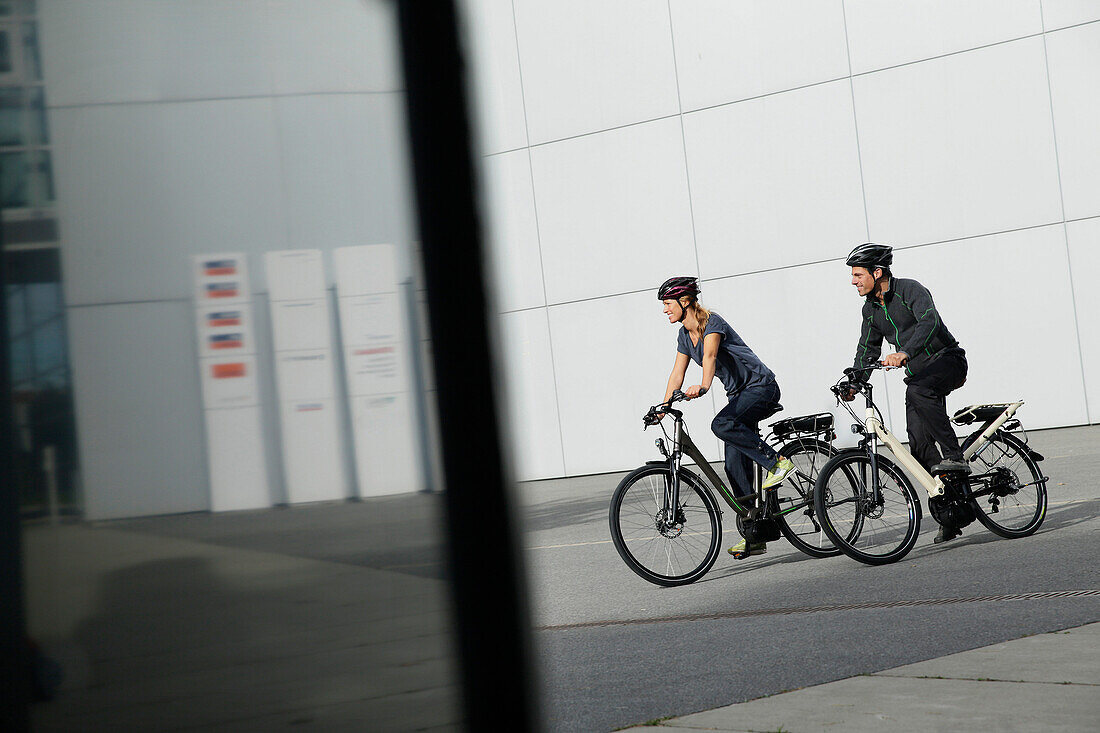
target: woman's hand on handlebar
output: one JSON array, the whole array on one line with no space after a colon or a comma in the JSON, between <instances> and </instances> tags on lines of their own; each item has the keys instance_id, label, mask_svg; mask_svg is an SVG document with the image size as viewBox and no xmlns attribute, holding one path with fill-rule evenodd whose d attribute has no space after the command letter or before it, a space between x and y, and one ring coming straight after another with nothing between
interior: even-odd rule
<instances>
[{"instance_id":1,"label":"woman's hand on handlebar","mask_svg":"<svg viewBox=\"0 0 1100 733\"><path fill-rule=\"evenodd\" d=\"M686 399L689 400L695 399L702 396L707 393L708 389L703 387L700 385L694 385L685 390L684 394Z\"/></svg>"}]
</instances>

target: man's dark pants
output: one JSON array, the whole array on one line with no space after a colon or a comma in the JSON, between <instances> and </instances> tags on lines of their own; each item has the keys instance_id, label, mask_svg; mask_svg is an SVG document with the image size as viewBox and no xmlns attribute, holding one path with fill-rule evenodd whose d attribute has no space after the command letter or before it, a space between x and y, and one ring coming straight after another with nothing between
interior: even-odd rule
<instances>
[{"instance_id":1,"label":"man's dark pants","mask_svg":"<svg viewBox=\"0 0 1100 733\"><path fill-rule=\"evenodd\" d=\"M773 412L780 399L780 389L774 381L766 385L748 387L732 396L728 405L717 414L711 425L713 433L725 442L725 470L732 492L738 496L746 496L752 493L754 480L754 461L769 470L775 466L780 456L759 436L759 422Z\"/></svg>"},{"instance_id":2,"label":"man's dark pants","mask_svg":"<svg viewBox=\"0 0 1100 733\"><path fill-rule=\"evenodd\" d=\"M950 349L930 363L915 376L907 379L906 402L907 430L910 442L909 450L925 469L929 470L942 459L936 443L943 448L943 459L962 460L962 451L946 411L946 396L964 383L967 375L967 363L963 349Z\"/></svg>"}]
</instances>

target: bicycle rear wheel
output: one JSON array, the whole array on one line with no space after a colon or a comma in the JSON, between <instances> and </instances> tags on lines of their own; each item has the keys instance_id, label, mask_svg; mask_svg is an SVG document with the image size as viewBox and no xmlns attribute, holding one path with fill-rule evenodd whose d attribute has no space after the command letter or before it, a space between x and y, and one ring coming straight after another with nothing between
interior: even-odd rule
<instances>
[{"instance_id":1,"label":"bicycle rear wheel","mask_svg":"<svg viewBox=\"0 0 1100 733\"><path fill-rule=\"evenodd\" d=\"M663 516L665 489L671 475L667 466L654 464L641 467L624 478L614 492L609 511L610 529L615 548L628 567L645 580L661 586L676 586L691 583L700 578L711 568L719 555L722 531L720 510L714 497L697 476L685 469L680 469L679 505L673 523L666 522Z\"/></svg>"},{"instance_id":2,"label":"bicycle rear wheel","mask_svg":"<svg viewBox=\"0 0 1100 733\"><path fill-rule=\"evenodd\" d=\"M876 456L874 475L868 454L861 451L851 451L835 455L820 471L815 487L815 507L826 535L844 554L866 564L879 565L898 561L912 549L918 536L921 514L920 504L912 484L897 466L882 456ZM876 484L880 487L880 497L875 497L874 488Z\"/></svg>"},{"instance_id":3,"label":"bicycle rear wheel","mask_svg":"<svg viewBox=\"0 0 1100 733\"><path fill-rule=\"evenodd\" d=\"M834 556L841 554L825 533L817 517L813 499L813 489L819 471L835 452L828 443L810 438L794 439L777 450L781 455L790 459L797 469L776 489L777 511L785 513L775 515L781 531L794 547L808 555L819 558Z\"/></svg>"},{"instance_id":4,"label":"bicycle rear wheel","mask_svg":"<svg viewBox=\"0 0 1100 733\"><path fill-rule=\"evenodd\" d=\"M1045 477L1025 444L1013 435L999 431L990 438L989 442L971 461L972 475L990 475L985 485L973 492L970 500L979 521L993 533L1006 538L1020 538L1033 534L1043 522L1047 506L1047 495ZM980 430L967 438L963 446L965 450L980 436Z\"/></svg>"}]
</instances>

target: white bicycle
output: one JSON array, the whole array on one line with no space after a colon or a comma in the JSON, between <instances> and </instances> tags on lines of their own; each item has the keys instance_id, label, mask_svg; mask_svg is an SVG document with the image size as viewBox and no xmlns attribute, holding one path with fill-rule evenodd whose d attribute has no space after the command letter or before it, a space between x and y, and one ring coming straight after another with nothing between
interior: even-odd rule
<instances>
[{"instance_id":1,"label":"white bicycle","mask_svg":"<svg viewBox=\"0 0 1100 733\"><path fill-rule=\"evenodd\" d=\"M992 532L1007 539L1032 535L1044 521L1047 504L1046 478L1038 466L1044 457L1027 445L1027 438L1015 416L1023 401L969 406L957 412L951 420L958 425L982 425L962 442L964 460L971 465L971 474L953 472L932 476L884 425L882 415L873 400L871 384L852 381L850 368L831 390L856 421L852 431L864 436L857 447L839 452L819 470L814 492L816 514L828 538L846 555L866 564L876 565L897 562L913 548L920 529L921 507L913 484L897 464L910 473L928 493L930 511L939 523L961 528L976 519ZM861 393L866 401L866 413L862 419L841 396ZM880 444L889 450L898 464L878 453ZM872 369L892 369L879 364Z\"/></svg>"}]
</instances>

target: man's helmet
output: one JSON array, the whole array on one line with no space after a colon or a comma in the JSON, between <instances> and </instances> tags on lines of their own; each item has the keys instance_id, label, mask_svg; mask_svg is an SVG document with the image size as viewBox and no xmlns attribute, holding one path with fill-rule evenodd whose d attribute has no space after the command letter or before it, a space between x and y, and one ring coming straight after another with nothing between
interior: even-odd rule
<instances>
[{"instance_id":1,"label":"man's helmet","mask_svg":"<svg viewBox=\"0 0 1100 733\"><path fill-rule=\"evenodd\" d=\"M679 300L680 297L688 296L695 300L698 296L700 291L696 277L690 277L682 276L670 278L663 283L658 290L657 297L658 300Z\"/></svg>"},{"instance_id":2,"label":"man's helmet","mask_svg":"<svg viewBox=\"0 0 1100 733\"><path fill-rule=\"evenodd\" d=\"M863 267L871 271L877 268L889 268L892 263L892 247L868 242L857 246L852 250L847 259L846 264L852 267Z\"/></svg>"}]
</instances>

